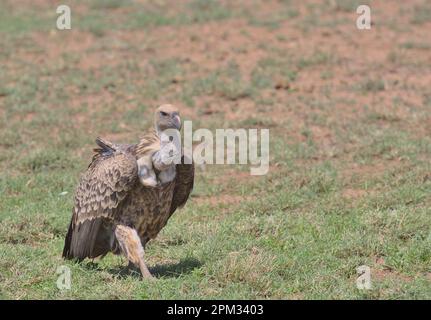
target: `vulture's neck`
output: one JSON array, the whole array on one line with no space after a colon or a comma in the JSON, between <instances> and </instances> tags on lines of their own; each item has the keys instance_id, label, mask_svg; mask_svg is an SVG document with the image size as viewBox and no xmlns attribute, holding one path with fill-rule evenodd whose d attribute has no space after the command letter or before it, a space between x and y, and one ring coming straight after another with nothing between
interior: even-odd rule
<instances>
[{"instance_id":1,"label":"vulture's neck","mask_svg":"<svg viewBox=\"0 0 431 320\"><path fill-rule=\"evenodd\" d=\"M152 152L156 151L161 148L160 147L160 139L158 133L155 129L150 129L141 139L139 143L137 144L136 149L136 155L138 158L148 153L148 152Z\"/></svg>"}]
</instances>

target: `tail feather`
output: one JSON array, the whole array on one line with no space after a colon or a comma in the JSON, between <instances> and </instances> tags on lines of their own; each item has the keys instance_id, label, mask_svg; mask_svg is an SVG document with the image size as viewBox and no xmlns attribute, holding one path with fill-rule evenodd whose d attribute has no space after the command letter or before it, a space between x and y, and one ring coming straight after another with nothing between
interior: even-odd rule
<instances>
[{"instance_id":1,"label":"tail feather","mask_svg":"<svg viewBox=\"0 0 431 320\"><path fill-rule=\"evenodd\" d=\"M65 239L65 243L62 255L63 258L68 259L72 259L73 257L71 254L71 246L73 230L72 231L73 218L69 225L68 231Z\"/></svg>"}]
</instances>

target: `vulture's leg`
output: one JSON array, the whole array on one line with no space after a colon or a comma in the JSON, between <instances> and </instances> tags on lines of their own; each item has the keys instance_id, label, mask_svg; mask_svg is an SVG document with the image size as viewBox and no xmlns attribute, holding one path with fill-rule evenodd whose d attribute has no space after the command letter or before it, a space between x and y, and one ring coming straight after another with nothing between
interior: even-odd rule
<instances>
[{"instance_id":1,"label":"vulture's leg","mask_svg":"<svg viewBox=\"0 0 431 320\"><path fill-rule=\"evenodd\" d=\"M136 230L132 228L122 225L117 225L115 228L115 234L122 251L128 260L135 265L139 267L143 277L146 278L152 278L152 277L144 261L144 250L139 237Z\"/></svg>"}]
</instances>

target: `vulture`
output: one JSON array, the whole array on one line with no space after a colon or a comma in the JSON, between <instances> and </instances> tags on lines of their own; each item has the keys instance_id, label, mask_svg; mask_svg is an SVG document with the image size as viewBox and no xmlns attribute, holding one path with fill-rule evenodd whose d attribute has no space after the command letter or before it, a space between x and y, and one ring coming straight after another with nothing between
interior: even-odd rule
<instances>
[{"instance_id":1,"label":"vulture","mask_svg":"<svg viewBox=\"0 0 431 320\"><path fill-rule=\"evenodd\" d=\"M74 259L81 261L86 258L104 257L107 253L122 254L129 260L129 267L138 267L144 279L152 277L144 261L144 250L148 241L155 238L175 211L185 205L193 188L194 178L194 166L190 158L186 161L182 151L177 152L182 161L172 161L172 152L167 157L160 139L166 129L181 130L181 122L178 109L172 105L161 105L154 114L154 128L149 130L137 144L116 144L99 138L95 139L98 146L90 164L81 178L75 193L74 206L62 254L65 259Z\"/></svg>"}]
</instances>

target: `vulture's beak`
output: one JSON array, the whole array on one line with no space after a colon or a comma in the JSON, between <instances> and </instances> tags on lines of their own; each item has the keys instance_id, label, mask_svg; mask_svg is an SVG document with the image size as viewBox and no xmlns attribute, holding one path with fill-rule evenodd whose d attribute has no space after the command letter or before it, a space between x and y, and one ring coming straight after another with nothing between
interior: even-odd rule
<instances>
[{"instance_id":1,"label":"vulture's beak","mask_svg":"<svg viewBox=\"0 0 431 320\"><path fill-rule=\"evenodd\" d=\"M173 123L176 129L179 130L181 129L181 120L179 116L180 115L175 115L173 118Z\"/></svg>"}]
</instances>

